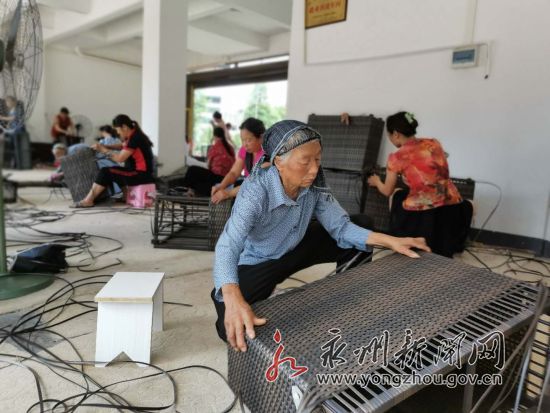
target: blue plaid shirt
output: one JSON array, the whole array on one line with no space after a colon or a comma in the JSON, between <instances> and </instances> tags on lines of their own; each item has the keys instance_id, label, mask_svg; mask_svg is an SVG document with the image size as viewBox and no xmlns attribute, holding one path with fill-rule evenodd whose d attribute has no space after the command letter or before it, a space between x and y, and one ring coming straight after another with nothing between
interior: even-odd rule
<instances>
[{"instance_id":1,"label":"blue plaid shirt","mask_svg":"<svg viewBox=\"0 0 550 413\"><path fill-rule=\"evenodd\" d=\"M304 236L312 217L315 217L336 241L339 247L347 249L354 248L367 252L366 240L371 232L354 224L350 220L349 216L336 200L329 196L310 188L302 189L295 201L286 195L277 169L273 166L266 169L261 169L255 177L246 179L241 188L229 219L218 241L215 251L215 261L213 274L217 301L223 301L220 288L227 284L238 284L238 265L252 265L279 258L296 247Z\"/></svg>"}]
</instances>

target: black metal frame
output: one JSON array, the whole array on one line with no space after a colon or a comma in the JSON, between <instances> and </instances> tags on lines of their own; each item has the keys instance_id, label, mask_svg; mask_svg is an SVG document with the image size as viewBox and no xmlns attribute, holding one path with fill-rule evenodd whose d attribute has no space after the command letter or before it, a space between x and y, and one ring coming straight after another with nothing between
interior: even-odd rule
<instances>
[{"instance_id":1,"label":"black metal frame","mask_svg":"<svg viewBox=\"0 0 550 413\"><path fill-rule=\"evenodd\" d=\"M230 215L232 202L226 201L216 205L211 203L209 198L183 196L179 195L157 195L155 202L155 213L153 225L153 236L152 243L155 248L182 249L213 251L226 222Z\"/></svg>"}]
</instances>

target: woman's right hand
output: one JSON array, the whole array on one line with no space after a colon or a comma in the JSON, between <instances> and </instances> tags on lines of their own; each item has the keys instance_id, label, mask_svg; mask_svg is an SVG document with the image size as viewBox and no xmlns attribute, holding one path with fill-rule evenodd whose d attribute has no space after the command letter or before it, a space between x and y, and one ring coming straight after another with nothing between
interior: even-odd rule
<instances>
[{"instance_id":1,"label":"woman's right hand","mask_svg":"<svg viewBox=\"0 0 550 413\"><path fill-rule=\"evenodd\" d=\"M235 351L247 351L244 333L251 339L255 339L255 332L254 327L265 325L267 321L265 318L257 318L251 307L243 297L238 285L233 284L222 286L225 306L225 314L224 323L229 344L233 347Z\"/></svg>"},{"instance_id":2,"label":"woman's right hand","mask_svg":"<svg viewBox=\"0 0 550 413\"><path fill-rule=\"evenodd\" d=\"M348 113L344 112L340 115L340 121L341 123L346 125L349 126L350 122L350 117Z\"/></svg>"},{"instance_id":3,"label":"woman's right hand","mask_svg":"<svg viewBox=\"0 0 550 413\"><path fill-rule=\"evenodd\" d=\"M374 174L375 175L370 176L367 181L368 185L372 187L378 187L382 182L381 183L381 179L378 175Z\"/></svg>"}]
</instances>

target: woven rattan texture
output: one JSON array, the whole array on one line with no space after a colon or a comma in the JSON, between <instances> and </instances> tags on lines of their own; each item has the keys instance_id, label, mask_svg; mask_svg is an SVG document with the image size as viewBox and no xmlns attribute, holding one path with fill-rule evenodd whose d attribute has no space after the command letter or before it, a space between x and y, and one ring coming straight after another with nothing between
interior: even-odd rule
<instances>
[{"instance_id":1,"label":"woven rattan texture","mask_svg":"<svg viewBox=\"0 0 550 413\"><path fill-rule=\"evenodd\" d=\"M359 173L343 171L337 171L326 169L324 171L326 181L334 196L345 210L350 214L355 214L360 213L362 209L360 206L364 204L363 193L364 195L362 175Z\"/></svg>"},{"instance_id":2,"label":"woven rattan texture","mask_svg":"<svg viewBox=\"0 0 550 413\"><path fill-rule=\"evenodd\" d=\"M375 230L381 232L388 232L390 219L388 198L383 195L374 187L368 187L366 195L366 199L364 213L373 220ZM457 186L457 188L464 199L474 200L475 181L469 179L451 178L452 182ZM385 170L379 170L378 173L383 181L385 180ZM401 188L405 187L400 177L397 186Z\"/></svg>"},{"instance_id":3,"label":"woven rattan texture","mask_svg":"<svg viewBox=\"0 0 550 413\"><path fill-rule=\"evenodd\" d=\"M360 116L352 117L349 125L341 124L339 116L323 116L311 114L308 120L308 124L319 132L323 139L323 152L322 165L326 168L338 169L359 172L373 168L376 164L382 137L384 124L383 120L372 116Z\"/></svg>"},{"instance_id":4,"label":"woven rattan texture","mask_svg":"<svg viewBox=\"0 0 550 413\"><path fill-rule=\"evenodd\" d=\"M435 336L439 331L463 318L501 293L518 285L518 281L433 254L422 254L422 259L414 260L395 254L258 303L253 307L256 314L269 320L268 325L257 329L257 339L248 342L249 350L245 353L235 353L232 349L228 350L230 385L243 399L252 412L294 412L295 408L291 394L291 387L294 382L303 390L315 388L315 373L346 373L359 374L375 371L383 361L366 360L361 367L352 351L366 345L375 337L380 337L386 329L390 334L389 355L394 354L402 347L406 329L411 329L414 338ZM288 365L282 366L279 378L271 384L263 376L273 360L277 345L272 338L276 328L280 330L285 348L282 357L295 357L298 365L309 367L309 372L291 380ZM321 365L322 346L334 337L327 332L331 329L339 329L346 347L340 355L348 361L331 370ZM327 385L320 388L327 398L329 393L338 392L341 388Z\"/></svg>"},{"instance_id":5,"label":"woven rattan texture","mask_svg":"<svg viewBox=\"0 0 550 413\"><path fill-rule=\"evenodd\" d=\"M69 189L72 198L74 202L82 201L89 192L97 176L99 169L97 165L94 150L86 148L78 151L72 155L61 158L61 164L64 175L64 181Z\"/></svg>"}]
</instances>

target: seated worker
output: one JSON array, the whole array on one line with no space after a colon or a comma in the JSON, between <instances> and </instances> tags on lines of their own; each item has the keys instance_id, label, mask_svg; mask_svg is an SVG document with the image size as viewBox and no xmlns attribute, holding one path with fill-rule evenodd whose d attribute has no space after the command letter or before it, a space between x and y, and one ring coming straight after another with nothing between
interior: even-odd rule
<instances>
[{"instance_id":1,"label":"seated worker","mask_svg":"<svg viewBox=\"0 0 550 413\"><path fill-rule=\"evenodd\" d=\"M108 187L115 182L125 193L128 186L133 186L154 183L153 170L153 162L152 143L149 139L143 132L136 121L131 120L127 115L119 114L113 121L113 125L123 142L122 149L118 154L100 144L96 144L91 147L104 154L111 160L117 163L124 162L125 166L104 167L100 169L96 180L87 196L82 200L72 205L73 208L86 208L94 206L94 200Z\"/></svg>"},{"instance_id":2,"label":"seated worker","mask_svg":"<svg viewBox=\"0 0 550 413\"><path fill-rule=\"evenodd\" d=\"M419 138L415 136L418 123L413 114L406 112L399 112L387 118L386 125L389 141L399 149L388 157L385 183L376 175L369 177L368 184L376 188L385 196L392 197L390 204L390 234L397 236L424 237L433 252L451 258L453 253L462 251L468 235L472 218L473 208L471 202L464 200L450 178L449 169L445 153L439 141L432 138ZM408 189L394 191L400 174Z\"/></svg>"},{"instance_id":3,"label":"seated worker","mask_svg":"<svg viewBox=\"0 0 550 413\"><path fill-rule=\"evenodd\" d=\"M238 179L244 171L244 176L248 177L253 167L263 155L262 142L262 138L265 131L265 127L262 121L254 118L247 118L240 126L240 134L243 145L238 152L237 157L230 171L226 175L219 185L213 186L211 190L212 202L216 204L226 199L235 198L240 188L237 186L232 189L226 189L231 185L235 184Z\"/></svg>"},{"instance_id":4,"label":"seated worker","mask_svg":"<svg viewBox=\"0 0 550 413\"><path fill-rule=\"evenodd\" d=\"M74 143L77 143L74 138L75 132L75 128L71 118L69 110L65 107L62 107L59 112L54 119L51 130L51 135L54 142L55 143L59 142L64 143L67 147Z\"/></svg>"},{"instance_id":5,"label":"seated worker","mask_svg":"<svg viewBox=\"0 0 550 413\"><path fill-rule=\"evenodd\" d=\"M100 137L96 138L99 144L105 147L106 149L116 151L120 151L123 145L121 141L116 135L116 131L109 125L104 125L99 128L100 133ZM116 166L117 164L109 159L102 153L99 152L95 154L98 161L98 165L100 168L104 166ZM90 146L84 143L78 143L71 145L68 149L68 155L71 155L76 152L84 148L89 148ZM96 147L93 145L91 146L94 148Z\"/></svg>"},{"instance_id":6,"label":"seated worker","mask_svg":"<svg viewBox=\"0 0 550 413\"><path fill-rule=\"evenodd\" d=\"M63 180L65 176L60 164L60 159L67 155L70 156L81 150L89 148L91 147L84 143L79 143L71 145L68 149L61 143L54 144L53 151L52 151L56 160L58 168L50 177L50 181L55 182L59 182ZM101 135L99 143L108 149L119 150L122 148L122 142L116 137L116 133L112 127L108 125L104 125L99 128ZM97 152L95 156L98 168L119 166L118 164L110 159L103 153ZM111 196L122 191L121 190L116 183L113 183L113 187L110 191Z\"/></svg>"},{"instance_id":7,"label":"seated worker","mask_svg":"<svg viewBox=\"0 0 550 413\"><path fill-rule=\"evenodd\" d=\"M119 151L122 149L122 144L121 140L117 137L116 132L110 125L104 125L99 128L100 133L101 137L99 140L99 144L103 145L107 149Z\"/></svg>"},{"instance_id":8,"label":"seated worker","mask_svg":"<svg viewBox=\"0 0 550 413\"><path fill-rule=\"evenodd\" d=\"M11 96L7 96L5 99L5 108L7 113L3 114L0 114L0 132L3 132L7 134L13 134L16 130L19 123L17 117L17 101L15 97Z\"/></svg>"},{"instance_id":9,"label":"seated worker","mask_svg":"<svg viewBox=\"0 0 550 413\"><path fill-rule=\"evenodd\" d=\"M263 145L265 153L261 161L271 161L271 166L262 169L257 164L252 174L242 185L230 217L216 246L213 276L215 287L211 293L218 318L216 326L219 337L228 341L236 351L246 351L245 334L252 340L255 336L254 328L265 324L266 320L256 316L251 308L251 304L269 297L277 285L297 271L318 263L335 262L346 262L360 251L366 252L370 246L382 246L411 257L419 257L411 248L430 251L422 238L399 238L370 231L352 223L349 216L334 198L326 185L321 164L321 136L307 125L299 121L285 120L275 124L265 132Z\"/></svg>"},{"instance_id":10,"label":"seated worker","mask_svg":"<svg viewBox=\"0 0 550 413\"><path fill-rule=\"evenodd\" d=\"M228 143L224 129L220 127L215 127L213 133L213 144L208 151L207 158L207 163L208 169L202 168L198 166L189 166L182 184L185 187L189 188L187 194L192 197L196 195L207 197L210 195L212 187L223 180L225 175L228 174L235 160L235 155L233 147Z\"/></svg>"},{"instance_id":11,"label":"seated worker","mask_svg":"<svg viewBox=\"0 0 550 413\"><path fill-rule=\"evenodd\" d=\"M18 136L19 132L24 128L24 124L21 118L22 113L18 110L17 103L17 99L13 96L6 96L5 103L6 114L0 114L0 135L4 135L7 143L12 150L13 156L6 166L12 168L21 168L21 163L22 153L21 136Z\"/></svg>"},{"instance_id":12,"label":"seated worker","mask_svg":"<svg viewBox=\"0 0 550 413\"><path fill-rule=\"evenodd\" d=\"M65 144L61 143L55 143L52 148L52 152L54 159L53 166L57 169L50 175L49 180L52 182L59 182L63 179L64 175L62 171L61 164L61 159L67 155L67 148Z\"/></svg>"}]
</instances>

